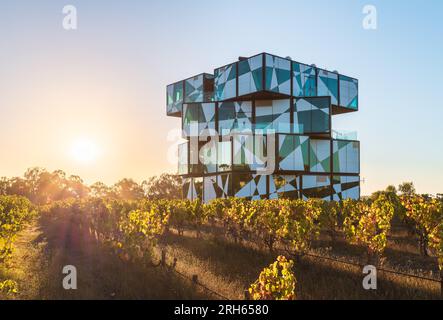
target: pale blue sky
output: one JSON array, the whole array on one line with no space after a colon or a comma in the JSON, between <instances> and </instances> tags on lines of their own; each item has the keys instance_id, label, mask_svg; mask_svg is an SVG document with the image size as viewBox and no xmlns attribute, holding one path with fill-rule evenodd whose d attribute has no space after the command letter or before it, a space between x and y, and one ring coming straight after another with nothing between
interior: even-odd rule
<instances>
[{"instance_id":1,"label":"pale blue sky","mask_svg":"<svg viewBox=\"0 0 443 320\"><path fill-rule=\"evenodd\" d=\"M0 148L2 152L0 176L20 175L27 167L37 165L52 169L59 168L82 175L87 182L102 180L109 183L126 176L141 180L151 175L175 170L176 166L167 162L167 131L180 125L179 119L165 116L165 85L202 72L212 72L214 68L236 60L238 56L248 56L264 51L333 70L359 79L360 112L334 117L333 126L338 129L357 130L361 143L362 195L409 179L414 181L419 192L443 193L443 106L440 96L443 71L442 53L443 17L443 1L411 1L326 1L228 1L74 1L39 1L1 0L0 7ZM88 166L77 164L64 155L64 145L79 135L93 138L107 150L102 160ZM76 5L78 12L78 31L65 31L62 27L62 7L67 4ZM378 14L378 29L369 31L362 28L362 7L367 4L375 4Z\"/></svg>"}]
</instances>

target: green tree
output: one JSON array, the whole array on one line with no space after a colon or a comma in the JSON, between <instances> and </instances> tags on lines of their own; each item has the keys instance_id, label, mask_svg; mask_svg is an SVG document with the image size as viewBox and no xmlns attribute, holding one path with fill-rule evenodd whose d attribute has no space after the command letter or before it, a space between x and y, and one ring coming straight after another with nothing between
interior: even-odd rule
<instances>
[{"instance_id":1,"label":"green tree","mask_svg":"<svg viewBox=\"0 0 443 320\"><path fill-rule=\"evenodd\" d=\"M142 181L142 187L146 195L150 199L182 199L182 181L181 177L177 175L167 174L161 174L163 175L151 177L146 181Z\"/></svg>"},{"instance_id":2,"label":"green tree","mask_svg":"<svg viewBox=\"0 0 443 320\"><path fill-rule=\"evenodd\" d=\"M412 195L416 193L415 186L414 188L413 182L403 182L403 183L399 185L398 190L399 191L401 195Z\"/></svg>"},{"instance_id":3,"label":"green tree","mask_svg":"<svg viewBox=\"0 0 443 320\"><path fill-rule=\"evenodd\" d=\"M144 198L144 191L142 187L137 183L134 180L125 178L116 183L113 187L112 186L113 193L114 191L118 198L125 200L138 200Z\"/></svg>"}]
</instances>

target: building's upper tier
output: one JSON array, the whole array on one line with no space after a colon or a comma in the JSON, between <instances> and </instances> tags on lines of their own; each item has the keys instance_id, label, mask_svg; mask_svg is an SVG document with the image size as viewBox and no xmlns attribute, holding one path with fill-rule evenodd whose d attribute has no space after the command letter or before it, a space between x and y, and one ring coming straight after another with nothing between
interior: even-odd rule
<instances>
[{"instance_id":1,"label":"building's upper tier","mask_svg":"<svg viewBox=\"0 0 443 320\"><path fill-rule=\"evenodd\" d=\"M298 97L330 96L333 114L356 111L358 110L358 80L353 78L319 68L314 65L308 65L293 61L288 58L283 58L266 53L262 53L248 58L242 58L238 61L214 70L214 75L204 73L172 84L167 86L167 115L174 116L181 116L183 103L222 101L235 99L264 98L273 98L293 96Z\"/></svg>"}]
</instances>

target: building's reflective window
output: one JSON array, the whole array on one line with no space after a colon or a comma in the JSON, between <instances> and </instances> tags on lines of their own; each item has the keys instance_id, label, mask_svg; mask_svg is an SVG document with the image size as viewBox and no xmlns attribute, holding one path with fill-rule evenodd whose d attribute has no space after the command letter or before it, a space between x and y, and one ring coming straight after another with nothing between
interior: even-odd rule
<instances>
[{"instance_id":1,"label":"building's reflective window","mask_svg":"<svg viewBox=\"0 0 443 320\"><path fill-rule=\"evenodd\" d=\"M228 135L235 132L252 132L252 101L236 101L234 102L220 102L218 106L219 134L224 135Z\"/></svg>"},{"instance_id":2,"label":"building's reflective window","mask_svg":"<svg viewBox=\"0 0 443 320\"><path fill-rule=\"evenodd\" d=\"M256 115L255 128L262 131L266 132L270 130L279 133L291 133L290 114L290 99L281 99L279 100L259 100L255 101L255 109Z\"/></svg>"},{"instance_id":3,"label":"building's reflective window","mask_svg":"<svg viewBox=\"0 0 443 320\"><path fill-rule=\"evenodd\" d=\"M245 198L253 200L266 199L267 197L267 176L263 175L251 174L233 174L233 183L232 187L233 193L235 197Z\"/></svg>"},{"instance_id":4,"label":"building's reflective window","mask_svg":"<svg viewBox=\"0 0 443 320\"><path fill-rule=\"evenodd\" d=\"M203 198L203 178L201 177L197 177L199 178L193 178L194 182L195 192L196 190L196 196L193 200L199 199L202 200Z\"/></svg>"},{"instance_id":5,"label":"building's reflective window","mask_svg":"<svg viewBox=\"0 0 443 320\"><path fill-rule=\"evenodd\" d=\"M217 170L217 148L218 142L210 140L210 141L203 144L200 149L199 156L200 161L202 164L204 173L215 173Z\"/></svg>"},{"instance_id":6,"label":"building's reflective window","mask_svg":"<svg viewBox=\"0 0 443 320\"><path fill-rule=\"evenodd\" d=\"M289 60L278 57L272 55L266 54L265 57L265 64L266 68L265 77L266 81L265 88L268 91L289 95L291 94L291 61Z\"/></svg>"},{"instance_id":7,"label":"building's reflective window","mask_svg":"<svg viewBox=\"0 0 443 320\"><path fill-rule=\"evenodd\" d=\"M178 170L178 174L187 174L188 172L188 142L181 144L178 147L178 157L179 163Z\"/></svg>"},{"instance_id":8,"label":"building's reflective window","mask_svg":"<svg viewBox=\"0 0 443 320\"><path fill-rule=\"evenodd\" d=\"M207 136L215 134L215 103L193 103L191 104L183 104L183 113L182 117L183 125L183 137L198 136Z\"/></svg>"},{"instance_id":9,"label":"building's reflective window","mask_svg":"<svg viewBox=\"0 0 443 320\"><path fill-rule=\"evenodd\" d=\"M317 78L318 92L318 96L331 96L331 104L338 105L338 75L337 73L319 69Z\"/></svg>"},{"instance_id":10,"label":"building's reflective window","mask_svg":"<svg viewBox=\"0 0 443 320\"><path fill-rule=\"evenodd\" d=\"M360 173L359 162L360 164L359 153L359 141L355 141L333 140L333 171L336 173Z\"/></svg>"},{"instance_id":11,"label":"building's reflective window","mask_svg":"<svg viewBox=\"0 0 443 320\"><path fill-rule=\"evenodd\" d=\"M310 133L330 133L330 97L310 97L308 98L298 98L294 99L294 117L293 132L301 134Z\"/></svg>"},{"instance_id":12,"label":"building's reflective window","mask_svg":"<svg viewBox=\"0 0 443 320\"><path fill-rule=\"evenodd\" d=\"M269 199L280 199L284 198L293 199L298 199L299 197L300 177L293 175L271 175L269 183Z\"/></svg>"},{"instance_id":13,"label":"building's reflective window","mask_svg":"<svg viewBox=\"0 0 443 320\"><path fill-rule=\"evenodd\" d=\"M316 69L315 67L295 62L292 62L293 66L293 96L298 97L306 97L317 96L316 75Z\"/></svg>"},{"instance_id":14,"label":"building's reflective window","mask_svg":"<svg viewBox=\"0 0 443 320\"><path fill-rule=\"evenodd\" d=\"M195 200L199 199L202 200L203 196L203 178L184 178L183 181L182 191L183 193L183 197L190 200Z\"/></svg>"},{"instance_id":15,"label":"building's reflective window","mask_svg":"<svg viewBox=\"0 0 443 320\"><path fill-rule=\"evenodd\" d=\"M340 91L340 106L356 110L358 109L358 80L351 78L346 76L340 75L339 79Z\"/></svg>"},{"instance_id":16,"label":"building's reflective window","mask_svg":"<svg viewBox=\"0 0 443 320\"><path fill-rule=\"evenodd\" d=\"M205 203L207 203L214 199L219 198L226 198L230 196L232 192L231 189L231 181L232 177L231 174L223 174L219 175L208 176L204 177L204 190L203 195L204 195L203 199Z\"/></svg>"},{"instance_id":17,"label":"building's reflective window","mask_svg":"<svg viewBox=\"0 0 443 320\"><path fill-rule=\"evenodd\" d=\"M203 96L204 98L203 91L203 74L201 74L194 77L185 80L185 97L184 99L185 103L202 102L203 102Z\"/></svg>"},{"instance_id":18,"label":"building's reflective window","mask_svg":"<svg viewBox=\"0 0 443 320\"><path fill-rule=\"evenodd\" d=\"M309 136L287 135L281 134L278 135L279 153L279 170L286 171L305 171L309 170Z\"/></svg>"},{"instance_id":19,"label":"building's reflective window","mask_svg":"<svg viewBox=\"0 0 443 320\"><path fill-rule=\"evenodd\" d=\"M170 115L174 115L178 114L182 111L183 95L183 82L181 81L174 84L168 85L167 88L167 114Z\"/></svg>"},{"instance_id":20,"label":"building's reflective window","mask_svg":"<svg viewBox=\"0 0 443 320\"><path fill-rule=\"evenodd\" d=\"M347 199L352 199L357 200L360 196L360 176L333 176L333 201L341 201Z\"/></svg>"},{"instance_id":21,"label":"building's reflective window","mask_svg":"<svg viewBox=\"0 0 443 320\"><path fill-rule=\"evenodd\" d=\"M230 141L222 141L218 143L217 159L218 169L219 172L228 171L232 170L232 142Z\"/></svg>"},{"instance_id":22,"label":"building's reflective window","mask_svg":"<svg viewBox=\"0 0 443 320\"><path fill-rule=\"evenodd\" d=\"M233 168L234 170L243 171L251 171L260 170L265 168L267 164L267 141L266 136L262 135L241 134L237 134L233 136L233 161L234 159Z\"/></svg>"},{"instance_id":23,"label":"building's reflective window","mask_svg":"<svg viewBox=\"0 0 443 320\"><path fill-rule=\"evenodd\" d=\"M330 172L331 168L330 161L331 163L331 150L330 146L331 146L330 140L322 140L310 139L310 171L313 172L323 173L324 172Z\"/></svg>"},{"instance_id":24,"label":"building's reflective window","mask_svg":"<svg viewBox=\"0 0 443 320\"><path fill-rule=\"evenodd\" d=\"M220 101L231 98L236 97L236 90L237 78L236 63L216 69L214 72L214 92L216 101Z\"/></svg>"},{"instance_id":25,"label":"building's reflective window","mask_svg":"<svg viewBox=\"0 0 443 320\"><path fill-rule=\"evenodd\" d=\"M330 200L332 195L331 182L329 176L323 175L302 175L302 196L304 200L311 198L317 198L325 200Z\"/></svg>"},{"instance_id":26,"label":"building's reflective window","mask_svg":"<svg viewBox=\"0 0 443 320\"><path fill-rule=\"evenodd\" d=\"M239 96L254 93L263 90L263 55L262 54L255 56L238 62L238 86Z\"/></svg>"},{"instance_id":27,"label":"building's reflective window","mask_svg":"<svg viewBox=\"0 0 443 320\"><path fill-rule=\"evenodd\" d=\"M188 154L189 152L188 159L189 164L188 166L189 174L203 174L204 170L203 166L200 160L200 149L204 142L192 141L192 139L189 143Z\"/></svg>"}]
</instances>

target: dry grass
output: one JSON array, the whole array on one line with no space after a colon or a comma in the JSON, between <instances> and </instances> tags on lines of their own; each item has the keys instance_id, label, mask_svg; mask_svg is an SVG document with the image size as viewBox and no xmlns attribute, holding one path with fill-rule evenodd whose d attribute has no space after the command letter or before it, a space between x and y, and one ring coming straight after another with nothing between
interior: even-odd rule
<instances>
[{"instance_id":1,"label":"dry grass","mask_svg":"<svg viewBox=\"0 0 443 320\"><path fill-rule=\"evenodd\" d=\"M19 294L15 296L2 297L12 299L61 299L65 300L80 299L209 299L209 295L195 287L188 281L164 269L149 267L127 261L123 261L111 252L108 248L88 237L69 222L64 221L50 225L44 225L38 229L35 223L20 233L16 246L16 250L10 263L2 269L7 278L17 281L19 285ZM62 270L65 265L74 265L77 269L78 290L65 290L62 286L63 275Z\"/></svg>"},{"instance_id":2,"label":"dry grass","mask_svg":"<svg viewBox=\"0 0 443 320\"><path fill-rule=\"evenodd\" d=\"M163 238L162 244L168 251L169 259L178 258L177 268L188 275L197 274L204 284L231 299L242 299L244 290L256 279L260 271L274 260L280 252L270 253L254 243L245 243L241 245L228 241L216 238L209 234L204 234L202 238L197 238L194 232L185 232L185 236L179 236L174 231ZM297 295L299 299L440 299L440 284L435 282L401 276L379 271L378 278L378 289L374 291L364 290L362 286L363 275L360 267L322 259L305 256L297 262L295 270L298 282ZM387 250L383 265L384 269L393 269L427 276L435 274L435 259L431 257L421 257L416 249L411 247L409 252L401 252L397 246ZM358 246L350 245L343 241L332 241L324 239L316 242L314 251L346 261L358 262L364 260L364 249ZM401 266L396 263L410 261L409 266Z\"/></svg>"}]
</instances>

